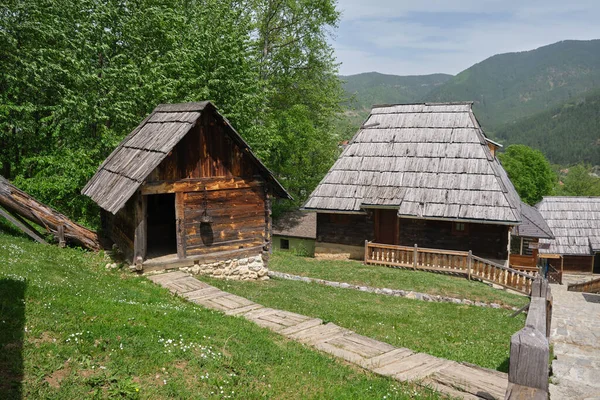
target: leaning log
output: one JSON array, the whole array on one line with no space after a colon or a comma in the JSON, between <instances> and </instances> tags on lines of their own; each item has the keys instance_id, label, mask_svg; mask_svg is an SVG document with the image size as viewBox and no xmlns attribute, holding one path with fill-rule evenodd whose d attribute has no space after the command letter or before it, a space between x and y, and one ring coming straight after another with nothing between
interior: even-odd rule
<instances>
[{"instance_id":1,"label":"leaning log","mask_svg":"<svg viewBox=\"0 0 600 400\"><path fill-rule=\"evenodd\" d=\"M42 227L54 235L65 235L62 239L92 250L98 250L102 249L98 235L94 232L72 221L62 214L48 206L38 201L13 185L7 180L0 175L0 206L18 219L23 218Z\"/></svg>"}]
</instances>

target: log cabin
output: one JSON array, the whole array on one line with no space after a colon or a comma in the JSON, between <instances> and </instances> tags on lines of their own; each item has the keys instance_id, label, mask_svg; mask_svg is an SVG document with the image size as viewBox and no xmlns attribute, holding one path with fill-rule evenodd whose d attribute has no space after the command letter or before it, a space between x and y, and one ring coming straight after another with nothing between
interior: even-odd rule
<instances>
[{"instance_id":1,"label":"log cabin","mask_svg":"<svg viewBox=\"0 0 600 400\"><path fill-rule=\"evenodd\" d=\"M511 230L522 222L520 198L495 155L499 145L486 137L472 110L472 103L433 103L375 106L367 119L304 205L303 210L317 212L316 254L336 253L346 257L363 259L365 240L385 244L422 247L447 250L471 251L476 255L506 264L509 256Z\"/></svg>"},{"instance_id":2,"label":"log cabin","mask_svg":"<svg viewBox=\"0 0 600 400\"><path fill-rule=\"evenodd\" d=\"M522 223L514 228L512 233L510 254L509 261L511 267L525 272L536 273L540 264L539 259L540 239L555 239L552 231L538 209L522 202L521 209ZM548 247L544 243L540 247Z\"/></svg>"},{"instance_id":3,"label":"log cabin","mask_svg":"<svg viewBox=\"0 0 600 400\"><path fill-rule=\"evenodd\" d=\"M194 271L233 278L260 278L266 275L266 254L271 248L271 202L274 197L286 198L290 196L231 125L210 102L204 102L160 105L127 136L104 162L82 191L101 207L102 231L121 249L127 260L139 270L177 267L190 268Z\"/></svg>"},{"instance_id":4,"label":"log cabin","mask_svg":"<svg viewBox=\"0 0 600 400\"><path fill-rule=\"evenodd\" d=\"M600 273L600 197L545 197L536 206L540 213L547 222L556 238L552 239L542 239L539 243L547 245L540 248L540 253L548 258L552 256L561 256L562 270L567 273Z\"/></svg>"}]
</instances>

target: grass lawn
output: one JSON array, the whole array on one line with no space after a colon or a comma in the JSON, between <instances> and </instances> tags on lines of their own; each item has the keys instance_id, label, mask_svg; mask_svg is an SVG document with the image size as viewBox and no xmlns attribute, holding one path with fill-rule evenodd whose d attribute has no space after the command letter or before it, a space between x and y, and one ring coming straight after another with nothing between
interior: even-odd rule
<instances>
[{"instance_id":1,"label":"grass lawn","mask_svg":"<svg viewBox=\"0 0 600 400\"><path fill-rule=\"evenodd\" d=\"M283 338L240 318L226 316L183 301L145 279L119 270L105 270L103 256L78 250L39 245L26 238L16 236L0 221L0 399L166 398L239 399L337 398L439 398L437 394L370 374ZM280 283L270 282L265 286L275 289ZM260 284L246 289L260 290Z\"/></svg>"},{"instance_id":2,"label":"grass lawn","mask_svg":"<svg viewBox=\"0 0 600 400\"><path fill-rule=\"evenodd\" d=\"M258 282L225 281L201 277L200 279L229 292L237 294L269 307L282 309L321 319L355 331L360 334L398 346L452 360L469 362L480 366L507 372L510 336L524 327L524 317L509 318L512 312L504 309L495 309L445 303L434 303L349 290L293 281L274 279Z\"/></svg>"},{"instance_id":3,"label":"grass lawn","mask_svg":"<svg viewBox=\"0 0 600 400\"><path fill-rule=\"evenodd\" d=\"M484 283L466 280L466 278L437 274L429 272L390 268L382 266L364 265L360 262L354 261L319 260L296 256L286 252L277 252L272 255L269 267L273 270L303 276L376 287L409 290L436 295L463 298L478 301L521 307L529 301L527 297L507 292L503 290L495 289Z\"/></svg>"}]
</instances>

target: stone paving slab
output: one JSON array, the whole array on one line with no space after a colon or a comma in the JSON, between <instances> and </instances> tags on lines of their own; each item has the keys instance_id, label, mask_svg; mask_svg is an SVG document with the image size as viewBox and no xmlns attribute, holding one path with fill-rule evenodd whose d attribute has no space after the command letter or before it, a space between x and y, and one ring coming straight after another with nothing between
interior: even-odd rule
<instances>
[{"instance_id":1,"label":"stone paving slab","mask_svg":"<svg viewBox=\"0 0 600 400\"><path fill-rule=\"evenodd\" d=\"M553 374L550 387L550 398L554 400L569 399L577 400L600 399L600 295L567 291L567 284L589 280L590 276L565 275L563 281L564 285L551 285L553 300L553 312L550 341L553 345L555 358L552 362L552 370Z\"/></svg>"},{"instance_id":2,"label":"stone paving slab","mask_svg":"<svg viewBox=\"0 0 600 400\"><path fill-rule=\"evenodd\" d=\"M417 353L366 337L331 323L323 324L322 320L286 311L265 307L242 297L225 292L200 281L182 272L177 271L149 277L152 281L193 302L229 315L237 315L299 342L311 345L320 350L358 365L370 371L402 381L414 381L429 385L439 391L452 396L470 399L503 399L507 384L506 374L435 357L422 353Z\"/></svg>"}]
</instances>

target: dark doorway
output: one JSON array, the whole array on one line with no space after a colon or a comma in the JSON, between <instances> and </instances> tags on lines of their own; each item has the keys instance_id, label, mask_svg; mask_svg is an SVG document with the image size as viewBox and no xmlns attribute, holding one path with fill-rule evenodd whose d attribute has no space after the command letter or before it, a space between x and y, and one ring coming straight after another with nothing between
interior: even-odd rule
<instances>
[{"instance_id":1,"label":"dark doorway","mask_svg":"<svg viewBox=\"0 0 600 400\"><path fill-rule=\"evenodd\" d=\"M151 195L147 196L147 250L148 258L153 258L177 253L177 239L176 228L175 205L175 194L159 194L157 195Z\"/></svg>"},{"instance_id":2,"label":"dark doorway","mask_svg":"<svg viewBox=\"0 0 600 400\"><path fill-rule=\"evenodd\" d=\"M396 245L398 242L398 228L399 220L397 214L397 210L376 210L375 230L376 236L376 243Z\"/></svg>"},{"instance_id":3,"label":"dark doorway","mask_svg":"<svg viewBox=\"0 0 600 400\"><path fill-rule=\"evenodd\" d=\"M593 274L600 274L600 253L595 253L594 260Z\"/></svg>"}]
</instances>

